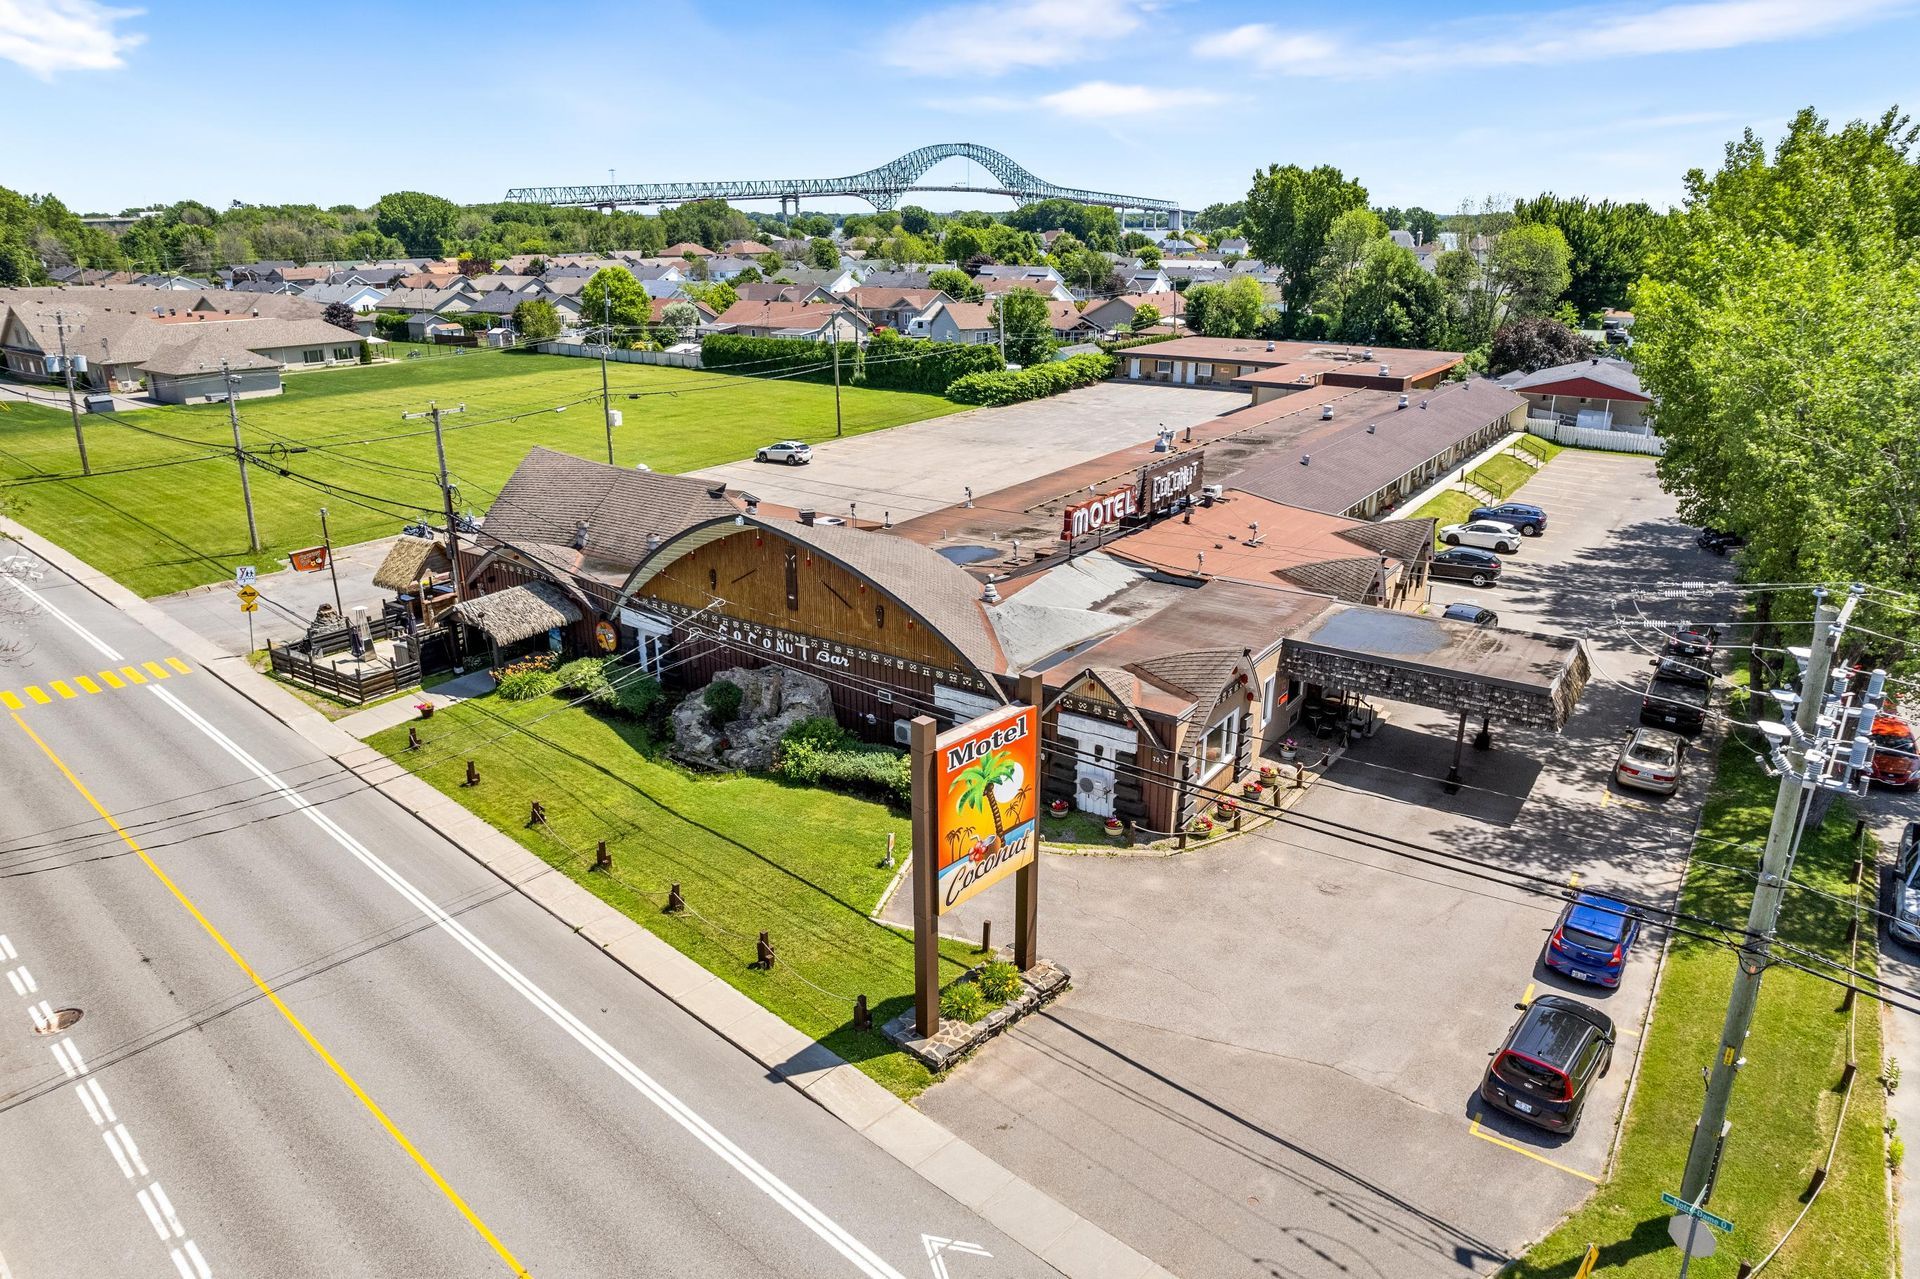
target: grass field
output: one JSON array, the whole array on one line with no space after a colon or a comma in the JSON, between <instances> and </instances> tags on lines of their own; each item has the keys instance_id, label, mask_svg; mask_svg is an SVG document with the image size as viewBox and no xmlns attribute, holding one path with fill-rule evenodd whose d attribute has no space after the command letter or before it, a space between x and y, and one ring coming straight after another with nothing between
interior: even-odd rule
<instances>
[{"instance_id":1,"label":"grass field","mask_svg":"<svg viewBox=\"0 0 1920 1279\"><path fill-rule=\"evenodd\" d=\"M551 697L515 704L487 696L445 708L420 728L428 767L407 751L405 726L376 736L370 742L658 936L804 1033L814 1036L900 1096L911 1097L930 1084L929 1072L875 1031L852 1030L853 997L866 994L877 1026L911 1006L914 948L909 936L867 918L895 873L881 865L889 832L896 836L902 863L911 841L908 821L882 805L757 775L699 775L649 754L644 729L624 720L603 719ZM966 945L943 941L943 979L951 980L980 958ZM779 959L771 972L751 967L758 932L769 931ZM605 838L616 862L614 876L588 871L591 850ZM681 883L690 912L670 916L662 911L671 883ZM549 829L529 828L525 821L534 798L545 805ZM472 789L461 785L467 758L475 759L483 782Z\"/></svg>"},{"instance_id":2,"label":"grass field","mask_svg":"<svg viewBox=\"0 0 1920 1279\"><path fill-rule=\"evenodd\" d=\"M481 513L530 446L540 444L595 459L606 456L597 361L477 350L469 354L290 376L283 396L241 402L242 435L248 449L336 492L253 465L249 471L264 552L249 553L226 408L218 404L83 416L94 476L80 478L72 427L66 412L0 398L0 481L17 518L145 596L230 577L235 564L253 563L270 572L289 550L319 542L317 507L328 505L334 540L341 545L397 532L404 518L439 507L430 424L401 419L402 412L466 404L466 413L446 419L449 466L465 506ZM830 385L760 380L666 367L612 364L609 373L614 405L625 417L615 434L615 461L679 473L749 456L757 446L785 437L816 441L834 436L834 391ZM841 403L847 435L874 430L961 410L943 397L845 387Z\"/></svg>"},{"instance_id":3,"label":"grass field","mask_svg":"<svg viewBox=\"0 0 1920 1279\"><path fill-rule=\"evenodd\" d=\"M1726 948L1708 941L1676 937L1661 982L1614 1178L1507 1274L1512 1279L1565 1279L1574 1274L1589 1242L1601 1245L1598 1275L1670 1279L1680 1258L1668 1238L1661 1191L1677 1192L1702 1094L1700 1071L1716 1050L1735 960ZM1742 1261L1758 1262L1802 1210L1802 1195L1833 1138L1850 1029L1836 985L1778 966L1767 973L1730 1114L1732 1129L1711 1210L1736 1224L1713 1258L1693 1262L1693 1279L1732 1279ZM1890 1275L1893 1262L1884 1126L1879 1007L1863 997L1853 1029L1858 1075L1826 1188L1765 1273L1795 1279L1865 1279ZM1721 754L1719 778L1708 804L1679 909L1723 921L1745 921L1754 885L1752 875L1723 864L1751 865L1752 855L1719 843L1728 839L1757 849L1765 836L1775 792L1744 741L1730 738ZM1824 825L1803 840L1782 918L1781 939L1845 963L1847 907L1822 893L1851 895L1850 869L1855 853L1850 815L1838 804ZM1858 968L1873 970L1876 929L1865 919Z\"/></svg>"}]
</instances>

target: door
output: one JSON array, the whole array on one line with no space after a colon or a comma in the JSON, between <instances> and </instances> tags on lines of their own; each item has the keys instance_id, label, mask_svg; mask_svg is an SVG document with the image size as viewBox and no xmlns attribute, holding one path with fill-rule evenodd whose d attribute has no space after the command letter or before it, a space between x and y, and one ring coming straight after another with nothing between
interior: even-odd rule
<instances>
[{"instance_id":1,"label":"door","mask_svg":"<svg viewBox=\"0 0 1920 1279\"><path fill-rule=\"evenodd\" d=\"M1191 385L1195 384L1197 365L1192 362L1188 362L1186 366L1186 375L1185 380L1186 384Z\"/></svg>"},{"instance_id":2,"label":"door","mask_svg":"<svg viewBox=\"0 0 1920 1279\"><path fill-rule=\"evenodd\" d=\"M1140 360L1137 358L1130 358L1128 362L1129 368L1129 380L1138 380L1140 376Z\"/></svg>"}]
</instances>

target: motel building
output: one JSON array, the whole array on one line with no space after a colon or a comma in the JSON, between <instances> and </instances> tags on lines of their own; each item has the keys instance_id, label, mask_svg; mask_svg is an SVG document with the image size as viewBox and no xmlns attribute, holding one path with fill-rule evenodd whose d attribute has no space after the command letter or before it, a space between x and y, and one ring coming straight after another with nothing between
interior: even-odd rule
<instances>
[{"instance_id":1,"label":"motel building","mask_svg":"<svg viewBox=\"0 0 1920 1279\"><path fill-rule=\"evenodd\" d=\"M815 512L776 508L704 480L614 468L536 447L507 482L478 535L461 539L462 602L455 608L469 652L487 653L494 666L530 650L576 655L612 650L676 690L697 690L728 668L778 666L823 680L840 722L871 741L905 746L913 717L930 714L944 729L1007 703L1023 671L1044 678L1045 795L1092 815L1130 821L1146 836L1179 830L1296 736L1312 752L1382 696L1437 707L1495 724L1560 728L1587 678L1587 657L1578 640L1469 626L1423 615L1432 521L1369 522L1208 483L1204 450L1168 450L1162 440L892 528L857 526ZM1016 533L967 522L1016 517L1031 524Z\"/></svg>"}]
</instances>

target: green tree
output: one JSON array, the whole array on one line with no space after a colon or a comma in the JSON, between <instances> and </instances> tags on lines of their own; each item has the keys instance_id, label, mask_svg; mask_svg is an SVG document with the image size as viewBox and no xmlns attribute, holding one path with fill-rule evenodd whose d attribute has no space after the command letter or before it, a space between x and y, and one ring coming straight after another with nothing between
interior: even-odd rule
<instances>
[{"instance_id":1,"label":"green tree","mask_svg":"<svg viewBox=\"0 0 1920 1279\"><path fill-rule=\"evenodd\" d=\"M785 263L778 253L770 251L757 256L756 260L762 273L763 278L770 279L786 268Z\"/></svg>"},{"instance_id":2,"label":"green tree","mask_svg":"<svg viewBox=\"0 0 1920 1279\"><path fill-rule=\"evenodd\" d=\"M662 225L663 245L685 242L697 243L709 249L716 249L729 240L749 238L753 228L744 214L730 206L725 200L696 201L661 211L659 220Z\"/></svg>"},{"instance_id":3,"label":"green tree","mask_svg":"<svg viewBox=\"0 0 1920 1279\"><path fill-rule=\"evenodd\" d=\"M738 294L731 284L723 281L715 281L707 283L689 282L682 284L682 291L687 297L699 302L717 315L731 308L738 300Z\"/></svg>"},{"instance_id":4,"label":"green tree","mask_svg":"<svg viewBox=\"0 0 1920 1279\"><path fill-rule=\"evenodd\" d=\"M558 311L551 302L540 298L531 298L517 303L513 311L514 329L522 339L535 342L550 340L559 336L562 326Z\"/></svg>"},{"instance_id":5,"label":"green tree","mask_svg":"<svg viewBox=\"0 0 1920 1279\"><path fill-rule=\"evenodd\" d=\"M1265 310L1265 300L1257 283L1249 277L1241 276L1227 283L1201 283L1189 287L1184 294L1183 319L1189 331L1203 336L1222 337L1255 337L1261 329Z\"/></svg>"},{"instance_id":6,"label":"green tree","mask_svg":"<svg viewBox=\"0 0 1920 1279\"><path fill-rule=\"evenodd\" d=\"M334 301L324 307L321 318L327 323L348 332L357 334L357 327L358 318L354 311L344 302Z\"/></svg>"},{"instance_id":7,"label":"green tree","mask_svg":"<svg viewBox=\"0 0 1920 1279\"><path fill-rule=\"evenodd\" d=\"M1274 164L1255 174L1247 199L1243 222L1252 255L1282 272L1284 296L1290 315L1310 308L1317 284L1316 273L1333 223L1343 212L1366 207L1367 191L1359 182L1347 179L1339 169L1324 164L1311 170Z\"/></svg>"},{"instance_id":8,"label":"green tree","mask_svg":"<svg viewBox=\"0 0 1920 1279\"><path fill-rule=\"evenodd\" d=\"M832 240L824 238L815 238L808 243L807 261L809 265L817 268L830 270L840 266L840 255Z\"/></svg>"},{"instance_id":9,"label":"green tree","mask_svg":"<svg viewBox=\"0 0 1920 1279\"><path fill-rule=\"evenodd\" d=\"M1493 336L1488 363L1488 372L1495 376L1515 371L1531 372L1571 362L1592 355L1593 347L1566 324L1553 317L1532 316L1518 318L1500 326Z\"/></svg>"},{"instance_id":10,"label":"green tree","mask_svg":"<svg viewBox=\"0 0 1920 1279\"><path fill-rule=\"evenodd\" d=\"M1056 345L1052 333L1050 311L1046 300L1033 290L1021 287L997 296L994 308L997 328L1004 336L1004 350L1009 362L1027 366L1044 362L1050 358Z\"/></svg>"},{"instance_id":11,"label":"green tree","mask_svg":"<svg viewBox=\"0 0 1920 1279\"><path fill-rule=\"evenodd\" d=\"M678 300L668 304L662 309L661 322L672 329L677 340L688 340L693 336L700 322L699 310L690 301Z\"/></svg>"},{"instance_id":12,"label":"green tree","mask_svg":"<svg viewBox=\"0 0 1920 1279\"><path fill-rule=\"evenodd\" d=\"M1157 269L1162 263L1161 251L1156 245L1148 244L1138 249L1136 255L1144 267L1149 270Z\"/></svg>"},{"instance_id":13,"label":"green tree","mask_svg":"<svg viewBox=\"0 0 1920 1279\"><path fill-rule=\"evenodd\" d=\"M373 207L374 226L379 233L399 241L408 255L438 257L445 251L447 238L451 235L459 210L453 203L441 197L414 191L403 191L382 196Z\"/></svg>"},{"instance_id":14,"label":"green tree","mask_svg":"<svg viewBox=\"0 0 1920 1279\"><path fill-rule=\"evenodd\" d=\"M1430 211L1418 206L1410 206L1405 210L1406 228L1413 236L1417 244L1426 244L1436 242L1441 229L1439 217Z\"/></svg>"},{"instance_id":15,"label":"green tree","mask_svg":"<svg viewBox=\"0 0 1920 1279\"><path fill-rule=\"evenodd\" d=\"M974 280L958 269L944 267L929 274L928 287L943 292L956 301L977 302L983 299L984 291Z\"/></svg>"},{"instance_id":16,"label":"green tree","mask_svg":"<svg viewBox=\"0 0 1920 1279\"><path fill-rule=\"evenodd\" d=\"M630 345L637 339L644 339L651 325L651 298L626 267L607 267L598 271L581 290L579 297L582 323L595 330L611 325L610 344Z\"/></svg>"},{"instance_id":17,"label":"green tree","mask_svg":"<svg viewBox=\"0 0 1920 1279\"><path fill-rule=\"evenodd\" d=\"M1570 255L1565 237L1556 225L1520 224L1500 235L1490 250L1487 275L1498 304L1525 315L1550 311L1570 284Z\"/></svg>"},{"instance_id":18,"label":"green tree","mask_svg":"<svg viewBox=\"0 0 1920 1279\"><path fill-rule=\"evenodd\" d=\"M816 237L831 236L834 226L833 220L825 215L815 214L805 214L791 219L788 225L791 235L798 237Z\"/></svg>"},{"instance_id":19,"label":"green tree","mask_svg":"<svg viewBox=\"0 0 1920 1279\"><path fill-rule=\"evenodd\" d=\"M915 205L906 205L899 210L900 224L901 229L915 236L928 236L936 230L939 221L934 214L922 207Z\"/></svg>"},{"instance_id":20,"label":"green tree","mask_svg":"<svg viewBox=\"0 0 1920 1279\"><path fill-rule=\"evenodd\" d=\"M1639 276L1657 218L1648 206L1641 203L1615 204L1609 200L1590 201L1583 197L1561 198L1549 193L1515 204L1514 214L1520 223L1553 226L1560 230L1568 246L1570 279L1564 296L1582 318L1625 305L1628 289Z\"/></svg>"},{"instance_id":21,"label":"green tree","mask_svg":"<svg viewBox=\"0 0 1920 1279\"><path fill-rule=\"evenodd\" d=\"M1326 336L1342 342L1403 347L1430 348L1439 345L1447 328L1447 298L1439 280L1421 266L1412 252L1383 236L1368 242L1360 262L1335 295L1324 297L1315 307L1327 311Z\"/></svg>"},{"instance_id":22,"label":"green tree","mask_svg":"<svg viewBox=\"0 0 1920 1279\"><path fill-rule=\"evenodd\" d=\"M1138 332L1152 327L1160 323L1162 316L1158 309L1150 303L1144 303L1135 307L1130 320L1130 326L1133 331Z\"/></svg>"},{"instance_id":23,"label":"green tree","mask_svg":"<svg viewBox=\"0 0 1920 1279\"><path fill-rule=\"evenodd\" d=\"M1334 218L1328 230L1325 247L1318 268L1317 296L1329 295L1343 296L1374 242L1386 238L1387 227L1379 216L1366 208L1353 208Z\"/></svg>"},{"instance_id":24,"label":"green tree","mask_svg":"<svg viewBox=\"0 0 1920 1279\"><path fill-rule=\"evenodd\" d=\"M1245 220L1247 208L1246 201L1237 201L1229 203L1215 203L1205 206L1197 216L1194 226L1203 233L1226 233L1239 226Z\"/></svg>"}]
</instances>

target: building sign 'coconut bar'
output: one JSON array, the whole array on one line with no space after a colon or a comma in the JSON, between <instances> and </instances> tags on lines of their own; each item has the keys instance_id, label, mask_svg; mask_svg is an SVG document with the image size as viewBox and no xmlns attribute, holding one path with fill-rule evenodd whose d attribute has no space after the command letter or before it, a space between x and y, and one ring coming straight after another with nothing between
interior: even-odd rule
<instances>
[{"instance_id":1,"label":"building sign 'coconut bar'","mask_svg":"<svg viewBox=\"0 0 1920 1279\"><path fill-rule=\"evenodd\" d=\"M981 717L938 737L934 770L936 816L938 911L943 913L1033 861L1036 853L1036 820L1039 789L1037 710L1031 706L1016 706Z\"/></svg>"},{"instance_id":2,"label":"building sign 'coconut bar'","mask_svg":"<svg viewBox=\"0 0 1920 1279\"><path fill-rule=\"evenodd\" d=\"M1196 451L1169 457L1142 468L1139 488L1141 508L1151 515L1161 514L1177 507L1187 500L1197 500L1204 485L1204 453Z\"/></svg>"}]
</instances>

